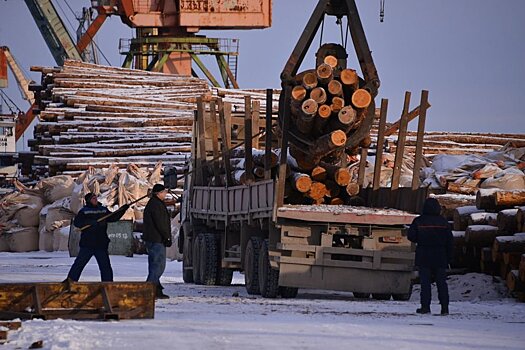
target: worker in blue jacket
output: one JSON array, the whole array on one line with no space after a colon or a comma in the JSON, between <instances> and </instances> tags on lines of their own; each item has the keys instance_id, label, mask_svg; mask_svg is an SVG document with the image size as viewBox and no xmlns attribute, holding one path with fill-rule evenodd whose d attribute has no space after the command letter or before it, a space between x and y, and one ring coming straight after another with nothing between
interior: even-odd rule
<instances>
[{"instance_id":1,"label":"worker in blue jacket","mask_svg":"<svg viewBox=\"0 0 525 350\"><path fill-rule=\"evenodd\" d=\"M449 299L448 288L446 280L446 270L452 258L453 246L453 236L446 219L440 215L441 207L438 201L433 198L428 198L424 203L422 215L414 219L408 231L408 239L416 244L416 251L415 264L419 269L419 275L421 286L421 307L416 310L417 313L424 314L430 313L431 295L431 283L433 278L435 279L438 291L438 296L441 306L441 314L446 316L449 312Z\"/></svg>"},{"instance_id":2,"label":"worker in blue jacket","mask_svg":"<svg viewBox=\"0 0 525 350\"><path fill-rule=\"evenodd\" d=\"M107 222L117 222L124 214L129 207L127 204L121 207L110 216L98 223L99 219L111 213L108 209L100 204L97 197L94 193L89 193L84 196L86 204L79 212L74 219L74 226L78 228L82 228L88 225L91 225L82 231L79 245L80 249L78 254L68 274L68 279L74 281L78 281L83 270L93 255L95 256L100 270L101 278L102 282L113 281L113 273L109 258L108 249L110 240L107 234Z\"/></svg>"}]
</instances>

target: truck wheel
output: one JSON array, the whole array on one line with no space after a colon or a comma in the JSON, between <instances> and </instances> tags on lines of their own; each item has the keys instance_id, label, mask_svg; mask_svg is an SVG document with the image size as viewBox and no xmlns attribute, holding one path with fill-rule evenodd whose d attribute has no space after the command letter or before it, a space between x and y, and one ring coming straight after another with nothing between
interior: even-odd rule
<instances>
[{"instance_id":1,"label":"truck wheel","mask_svg":"<svg viewBox=\"0 0 525 350\"><path fill-rule=\"evenodd\" d=\"M298 288L294 287L286 287L280 286L279 289L279 294L280 294L282 298L296 298L298 293Z\"/></svg>"},{"instance_id":2,"label":"truck wheel","mask_svg":"<svg viewBox=\"0 0 525 350\"><path fill-rule=\"evenodd\" d=\"M244 270L245 286L247 293L252 295L256 295L260 294L259 283L259 256L260 250L262 243L262 239L259 237L251 237L247 244L246 249L244 261Z\"/></svg>"},{"instance_id":3,"label":"truck wheel","mask_svg":"<svg viewBox=\"0 0 525 350\"><path fill-rule=\"evenodd\" d=\"M194 238L192 246L192 262L193 268L192 272L194 283L198 285L202 284L201 278L200 267L200 249L202 238L202 234L197 234L199 235L194 236Z\"/></svg>"},{"instance_id":4,"label":"truck wheel","mask_svg":"<svg viewBox=\"0 0 525 350\"><path fill-rule=\"evenodd\" d=\"M216 285L224 286L228 286L231 285L234 270L221 267L221 236L219 235L214 235L215 240L216 238L217 254L217 268Z\"/></svg>"},{"instance_id":5,"label":"truck wheel","mask_svg":"<svg viewBox=\"0 0 525 350\"><path fill-rule=\"evenodd\" d=\"M201 283L205 285L214 285L216 282L218 263L218 247L216 237L212 234L207 233L202 235L202 239L200 247L200 273Z\"/></svg>"},{"instance_id":6,"label":"truck wheel","mask_svg":"<svg viewBox=\"0 0 525 350\"><path fill-rule=\"evenodd\" d=\"M192 244L188 243L190 241L185 239L183 245L183 256L182 269L183 281L186 283L191 283L194 281L193 276L193 271L189 268L191 267L190 258L192 255Z\"/></svg>"},{"instance_id":7,"label":"truck wheel","mask_svg":"<svg viewBox=\"0 0 525 350\"><path fill-rule=\"evenodd\" d=\"M366 299L370 298L370 293L363 293L357 292L353 292L354 297L360 299Z\"/></svg>"},{"instance_id":8,"label":"truck wheel","mask_svg":"<svg viewBox=\"0 0 525 350\"><path fill-rule=\"evenodd\" d=\"M219 267L216 279L216 285L225 286L230 286L232 282L233 276L233 272L235 272L231 269L223 268Z\"/></svg>"},{"instance_id":9,"label":"truck wheel","mask_svg":"<svg viewBox=\"0 0 525 350\"><path fill-rule=\"evenodd\" d=\"M412 289L413 285L411 283L409 292L404 294L392 294L393 299L397 301L406 301L410 300L411 295L412 293Z\"/></svg>"},{"instance_id":10,"label":"truck wheel","mask_svg":"<svg viewBox=\"0 0 525 350\"><path fill-rule=\"evenodd\" d=\"M390 300L391 296L391 294L381 293L372 293L372 297L377 300Z\"/></svg>"},{"instance_id":11,"label":"truck wheel","mask_svg":"<svg viewBox=\"0 0 525 350\"><path fill-rule=\"evenodd\" d=\"M268 247L269 243L267 239L262 242L261 249L259 255L259 267L258 271L259 275L259 284L261 295L266 298L274 298L278 296L279 290L278 282L279 276L279 271L271 268L269 258L269 249Z\"/></svg>"}]
</instances>

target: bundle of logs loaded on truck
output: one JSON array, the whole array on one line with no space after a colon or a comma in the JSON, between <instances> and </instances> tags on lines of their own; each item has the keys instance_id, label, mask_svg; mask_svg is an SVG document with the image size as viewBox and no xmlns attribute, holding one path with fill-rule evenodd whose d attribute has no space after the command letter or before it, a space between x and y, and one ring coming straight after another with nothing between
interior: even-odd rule
<instances>
[{"instance_id":1,"label":"bundle of logs loaded on truck","mask_svg":"<svg viewBox=\"0 0 525 350\"><path fill-rule=\"evenodd\" d=\"M365 298L409 300L414 275L414 249L406 237L406 229L416 215L408 211L372 208L372 204L382 208L387 204L393 209L398 202L411 203L415 209L427 195L426 189L360 189L359 182L352 182L347 163L350 155L355 155L363 149L361 160L365 162L369 145L368 133L363 133L358 146L348 147L347 139L354 137L363 121L376 111L372 94L364 88L366 82L352 70L346 68L346 59L337 56L338 48L328 48L318 55L317 68L295 75L290 87L282 91L278 117L272 113L272 90L268 90L266 115L260 115L259 102L246 97L244 117L232 116L231 104L220 98L199 98L195 114L192 156L185 169L179 246L183 253L183 277L185 282L208 285L230 285L233 271L240 271L244 274L247 293L270 297L296 297L299 287L353 292L356 297ZM290 119L286 122L281 116L287 107ZM309 147L303 147L296 139L307 140ZM292 139L288 132L296 133Z\"/></svg>"}]
</instances>

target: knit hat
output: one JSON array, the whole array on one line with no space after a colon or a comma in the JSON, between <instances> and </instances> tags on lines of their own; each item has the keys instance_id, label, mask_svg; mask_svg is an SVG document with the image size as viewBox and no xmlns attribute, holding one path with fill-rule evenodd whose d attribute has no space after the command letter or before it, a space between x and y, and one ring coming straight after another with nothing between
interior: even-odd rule
<instances>
[{"instance_id":1,"label":"knit hat","mask_svg":"<svg viewBox=\"0 0 525 350\"><path fill-rule=\"evenodd\" d=\"M86 203L90 203L91 200L93 196L97 196L95 194L90 192L91 193L87 193L84 198Z\"/></svg>"},{"instance_id":2,"label":"knit hat","mask_svg":"<svg viewBox=\"0 0 525 350\"><path fill-rule=\"evenodd\" d=\"M167 188L164 185L160 184L156 184L153 186L152 193L155 194L163 191Z\"/></svg>"}]
</instances>

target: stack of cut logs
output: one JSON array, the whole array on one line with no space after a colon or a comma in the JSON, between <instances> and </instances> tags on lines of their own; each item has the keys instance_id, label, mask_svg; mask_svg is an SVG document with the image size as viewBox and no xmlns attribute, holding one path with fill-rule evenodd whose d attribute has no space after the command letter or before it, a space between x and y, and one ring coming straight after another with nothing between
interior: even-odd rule
<instances>
[{"instance_id":1,"label":"stack of cut logs","mask_svg":"<svg viewBox=\"0 0 525 350\"><path fill-rule=\"evenodd\" d=\"M351 181L351 175L347 167L347 154L357 154L357 149L345 150L346 141L358 129L365 117L372 100L371 94L366 90L360 88L360 79L354 69L340 69L336 56L326 56L321 64L316 69L304 71L295 77L295 84L291 93L291 131L298 139L305 140L309 146L300 145L291 140L288 161L290 172L285 200L291 204L323 203L330 204L342 204L350 197L358 194L359 186ZM369 147L370 136L361 140L361 146Z\"/></svg>"},{"instance_id":2,"label":"stack of cut logs","mask_svg":"<svg viewBox=\"0 0 525 350\"><path fill-rule=\"evenodd\" d=\"M62 68L32 67L33 71L42 72L42 81L35 94L39 105L41 122L35 126L34 138L28 141L31 150L38 153L31 159L30 155L21 155L28 158L24 172L42 177L63 174L77 176L89 167L106 168L113 164L125 169L131 162L138 166L152 169L159 160L166 165L181 170L186 159L190 157L192 128L197 96L211 98L215 95L223 96L224 100L233 103L236 113L242 113L244 96L249 95L255 100L261 101L261 111L265 108L265 94L260 92L222 89L211 89L205 81L197 78L90 64L67 60ZM275 110L278 102L277 94L275 100Z\"/></svg>"},{"instance_id":3,"label":"stack of cut logs","mask_svg":"<svg viewBox=\"0 0 525 350\"><path fill-rule=\"evenodd\" d=\"M453 267L467 269L468 271L481 272L499 276L506 281L510 291L520 300L525 301L525 190L519 191L483 190L477 192L476 205L459 207L454 210L452 215L454 234L454 250Z\"/></svg>"}]
</instances>

